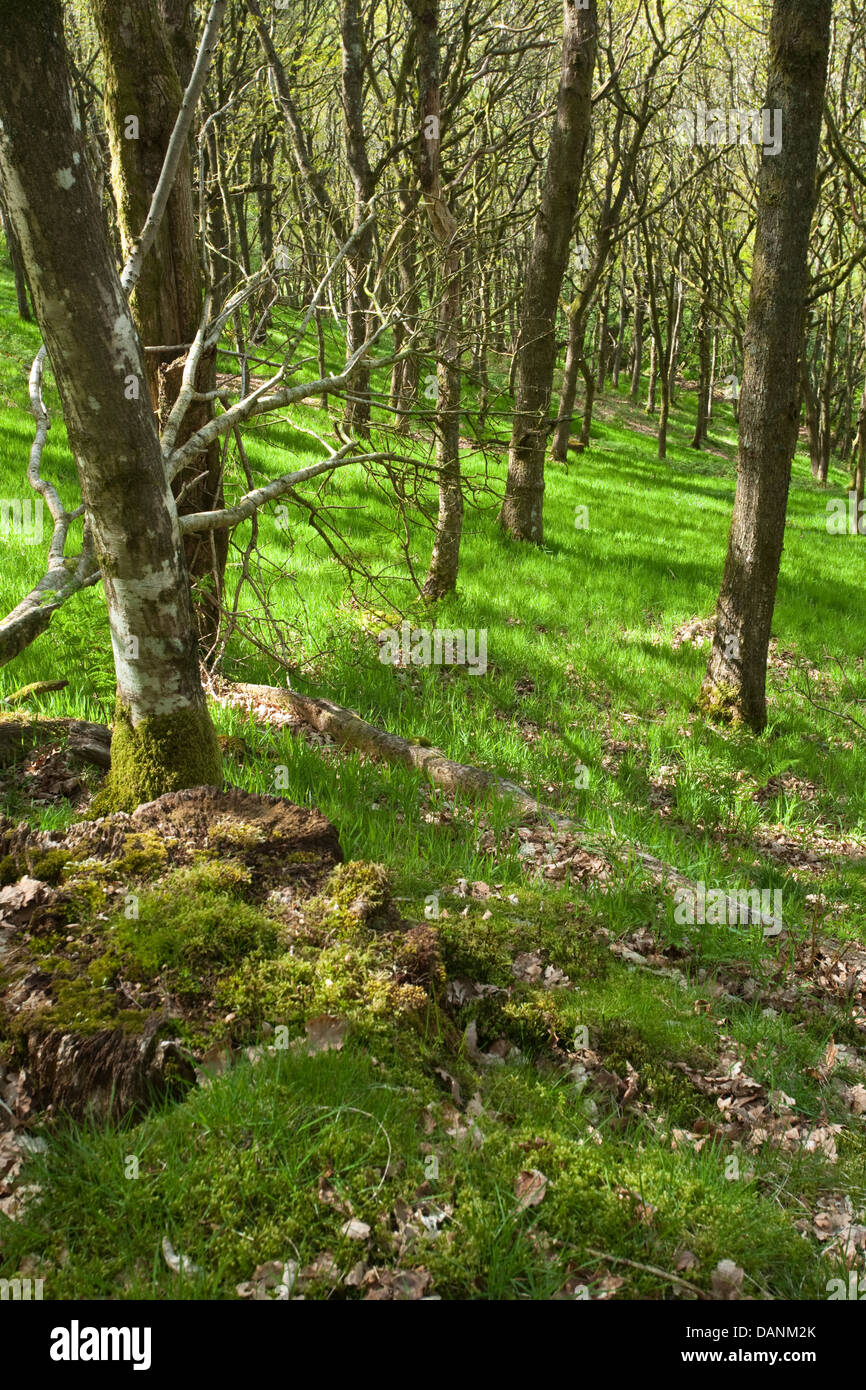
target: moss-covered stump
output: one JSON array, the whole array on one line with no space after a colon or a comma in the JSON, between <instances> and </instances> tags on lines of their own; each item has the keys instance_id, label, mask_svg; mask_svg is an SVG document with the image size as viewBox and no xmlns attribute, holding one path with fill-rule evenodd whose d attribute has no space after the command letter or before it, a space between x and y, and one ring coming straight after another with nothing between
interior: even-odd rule
<instances>
[{"instance_id":1,"label":"moss-covered stump","mask_svg":"<svg viewBox=\"0 0 866 1390\"><path fill-rule=\"evenodd\" d=\"M70 828L63 841L76 857L115 861L137 856L140 845L170 866L186 864L203 852L240 861L250 871L252 890L260 896L273 886L296 882L307 891L314 891L343 856L336 829L317 811L292 805L283 798L252 794L236 789L197 787L167 794L138 807L130 814L120 812L93 822L82 822Z\"/></svg>"},{"instance_id":2,"label":"moss-covered stump","mask_svg":"<svg viewBox=\"0 0 866 1390\"><path fill-rule=\"evenodd\" d=\"M0 834L0 1060L24 1067L35 1104L43 1110L116 1117L145 1105L150 1097L191 1083L195 1061L217 1039L252 1040L253 1010L231 1031L230 980L240 969L278 958L292 948L289 916L305 924L303 906L325 888L342 855L336 831L320 814L274 798L206 787L168 794L129 813L76 824L63 837L5 824ZM383 884L376 878L363 898L362 885L350 880L353 896L389 915Z\"/></svg>"},{"instance_id":3,"label":"moss-covered stump","mask_svg":"<svg viewBox=\"0 0 866 1390\"><path fill-rule=\"evenodd\" d=\"M116 1028L102 1030L88 1037L64 1032L35 1032L27 1038L28 1089L36 1107L81 1117L89 1115L118 1117L143 1110L153 1101L167 1094L179 1094L195 1080L195 1069L188 1051L172 1039L158 1037L161 1015L150 1015L141 1033L128 1033Z\"/></svg>"}]
</instances>

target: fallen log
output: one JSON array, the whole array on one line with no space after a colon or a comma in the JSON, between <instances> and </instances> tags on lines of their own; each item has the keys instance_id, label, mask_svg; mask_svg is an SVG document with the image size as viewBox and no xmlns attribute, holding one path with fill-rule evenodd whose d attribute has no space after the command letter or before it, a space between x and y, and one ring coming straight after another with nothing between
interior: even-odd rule
<instances>
[{"instance_id":1,"label":"fallen log","mask_svg":"<svg viewBox=\"0 0 866 1390\"><path fill-rule=\"evenodd\" d=\"M540 802L520 785L477 767L452 761L439 748L406 740L372 725L353 711L320 697L313 697L282 687L222 681L217 688L223 693L234 693L260 703L271 703L295 713L303 722L333 738L340 746L349 747L391 763L397 763L423 772L433 784L445 790L510 799L521 813L573 833L586 849L635 862L665 883L698 894L698 888L694 881L635 842L623 842L612 830L609 836L589 829L585 822L565 816ZM725 895L728 911L738 914L732 919L763 926L765 936L778 936L783 928L782 921L744 905L735 895Z\"/></svg>"},{"instance_id":2,"label":"fallen log","mask_svg":"<svg viewBox=\"0 0 866 1390\"><path fill-rule=\"evenodd\" d=\"M66 740L68 749L86 762L106 770L110 767L111 732L107 725L69 718L29 718L0 716L0 767L6 766L30 751L35 744L48 740L61 739Z\"/></svg>"}]
</instances>

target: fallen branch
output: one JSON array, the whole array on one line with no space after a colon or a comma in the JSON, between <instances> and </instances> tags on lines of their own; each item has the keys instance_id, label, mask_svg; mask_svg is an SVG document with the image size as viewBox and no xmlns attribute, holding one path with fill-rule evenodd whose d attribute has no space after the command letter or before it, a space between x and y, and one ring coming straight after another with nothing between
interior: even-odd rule
<instances>
[{"instance_id":1,"label":"fallen branch","mask_svg":"<svg viewBox=\"0 0 866 1390\"><path fill-rule=\"evenodd\" d=\"M610 836L591 831L586 823L563 815L540 802L522 786L477 767L452 761L438 748L404 740L365 721L358 714L328 700L301 694L288 688L222 681L218 689L291 710L310 726L334 739L341 746L352 748L391 763L397 763L423 772L432 783L449 792L511 799L521 813L572 833L586 848L610 858L612 852L626 852L629 860L636 861L642 868L669 883L693 893L698 891L693 880L633 842L624 843L612 830ZM766 935L779 935L783 922L745 906L737 897L728 895L726 900L734 921L747 922L767 928Z\"/></svg>"}]
</instances>

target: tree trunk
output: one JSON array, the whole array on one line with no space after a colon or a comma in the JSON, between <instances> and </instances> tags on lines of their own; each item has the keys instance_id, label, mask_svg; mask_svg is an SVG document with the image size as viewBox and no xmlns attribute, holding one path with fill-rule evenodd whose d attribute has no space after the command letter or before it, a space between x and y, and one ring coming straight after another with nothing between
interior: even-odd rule
<instances>
[{"instance_id":1,"label":"tree trunk","mask_svg":"<svg viewBox=\"0 0 866 1390\"><path fill-rule=\"evenodd\" d=\"M697 340L699 364L699 376L697 396L697 414L695 430L691 447L696 450L700 450L706 441L711 373L709 319L709 307L704 301L700 307L697 328Z\"/></svg>"},{"instance_id":2,"label":"tree trunk","mask_svg":"<svg viewBox=\"0 0 866 1390\"><path fill-rule=\"evenodd\" d=\"M130 383L147 381L141 345L116 269L98 199L90 176L82 130L75 127L60 0L7 0L5 37L0 49L0 171L34 298L34 308L54 370L106 594L117 678L117 698L109 804L129 808L173 789L221 782L221 754L202 691L188 580L174 501L166 477L155 420L146 391L130 394Z\"/></svg>"},{"instance_id":3,"label":"tree trunk","mask_svg":"<svg viewBox=\"0 0 866 1390\"><path fill-rule=\"evenodd\" d=\"M367 204L373 193L373 177L369 162L364 124L364 74L366 59L363 37L362 9L359 0L340 0L340 19L342 54L342 71L341 86L347 159L354 189L353 231L357 231L367 218ZM368 285L374 242L374 228L372 222L354 243L347 263L347 360L361 347L368 335L370 296ZM355 369L348 385L344 420L347 427L363 435L368 434L370 422L370 370L365 359Z\"/></svg>"},{"instance_id":4,"label":"tree trunk","mask_svg":"<svg viewBox=\"0 0 866 1390\"><path fill-rule=\"evenodd\" d=\"M645 309L640 282L635 278L634 285L635 300L630 393L629 398L631 405L636 405L639 399L643 356L645 316Z\"/></svg>"},{"instance_id":5,"label":"tree trunk","mask_svg":"<svg viewBox=\"0 0 866 1390\"><path fill-rule=\"evenodd\" d=\"M404 188L398 194L403 225L399 234L398 267L402 316L400 323L399 343L415 330L420 306L419 281L414 239L415 234L412 217L417 200ZM417 403L420 370L418 354L414 352L393 365L391 406L397 412L396 429L399 434L410 434L413 408ZM395 348L399 341L395 333Z\"/></svg>"},{"instance_id":6,"label":"tree trunk","mask_svg":"<svg viewBox=\"0 0 866 1390\"><path fill-rule=\"evenodd\" d=\"M460 473L459 430L461 395L460 369L461 253L457 238L457 223L440 189L440 50L438 0L411 0L414 19L420 129L419 150L419 179L434 240L441 254L441 294L437 330L437 401L435 419L438 496L438 515L430 563L422 594L424 598L434 602L456 588L463 517L463 498Z\"/></svg>"},{"instance_id":7,"label":"tree trunk","mask_svg":"<svg viewBox=\"0 0 866 1390\"><path fill-rule=\"evenodd\" d=\"M6 242L7 250L13 274L16 295L17 311L20 319L27 322L32 321L28 293L27 281L19 243L9 219L1 203L0 205L0 222Z\"/></svg>"},{"instance_id":8,"label":"tree trunk","mask_svg":"<svg viewBox=\"0 0 866 1390\"><path fill-rule=\"evenodd\" d=\"M816 198L815 179L827 71L831 0L774 0L771 24L767 108L782 111L783 148L776 156L763 155L760 171L752 279L745 345L740 418L739 469L728 550L717 608L717 625L701 698L707 710L742 720L756 732L766 726L766 665L783 542L788 491L799 422L798 363L802 345L810 227Z\"/></svg>"},{"instance_id":9,"label":"tree trunk","mask_svg":"<svg viewBox=\"0 0 866 1390\"><path fill-rule=\"evenodd\" d=\"M193 59L188 28L181 21L179 0L170 0L168 26L151 0L92 0L105 66L105 113L111 151L112 183L124 258L128 255L144 224L183 97L183 90ZM191 343L199 326L203 296L203 282L194 208L190 159L186 150L181 157L165 216L131 299L136 325L144 346L172 348L168 353L146 353L147 381L154 410L165 421L181 386L184 355L176 347ZM214 532L213 539L192 535L185 542L188 569L202 596L198 614L202 646L211 648L218 626L229 533ZM183 513L220 508L223 501L219 446L215 444L206 454L192 461L175 480L176 495L185 487ZM212 416L209 402L192 403L177 440L180 445ZM215 388L216 354L203 358L196 385L202 393ZM174 60L177 53L187 66L181 76Z\"/></svg>"},{"instance_id":10,"label":"tree trunk","mask_svg":"<svg viewBox=\"0 0 866 1390\"><path fill-rule=\"evenodd\" d=\"M858 429L855 447L855 456L853 485L855 493L855 515L858 519L858 535L859 531L860 505L863 500L866 483L866 380L864 382L860 403L858 419ZM862 306L862 315L864 334L866 339L866 294Z\"/></svg>"},{"instance_id":11,"label":"tree trunk","mask_svg":"<svg viewBox=\"0 0 866 1390\"><path fill-rule=\"evenodd\" d=\"M598 325L599 338L597 360L596 391L599 395L603 392L607 376L610 346L609 335L609 323L611 288L611 277L607 278L603 292Z\"/></svg>"},{"instance_id":12,"label":"tree trunk","mask_svg":"<svg viewBox=\"0 0 866 1390\"><path fill-rule=\"evenodd\" d=\"M626 330L630 311L627 294L626 279L625 255L622 259L619 292L619 322L611 373L611 379L614 390L619 390L619 381L625 349Z\"/></svg>"},{"instance_id":13,"label":"tree trunk","mask_svg":"<svg viewBox=\"0 0 866 1390\"><path fill-rule=\"evenodd\" d=\"M646 415L653 415L656 409L657 371L658 352L656 339L654 331L651 335L647 397L645 411Z\"/></svg>"},{"instance_id":14,"label":"tree trunk","mask_svg":"<svg viewBox=\"0 0 866 1390\"><path fill-rule=\"evenodd\" d=\"M585 330L585 319L576 308L569 315L569 332L560 393L559 410L553 436L551 451L553 459L560 462L566 462L573 422L578 372L583 355L583 341Z\"/></svg>"},{"instance_id":15,"label":"tree trunk","mask_svg":"<svg viewBox=\"0 0 866 1390\"><path fill-rule=\"evenodd\" d=\"M597 40L597 0L582 8L564 0L562 67L556 115L552 131L541 199L526 271L521 312L514 415L506 491L500 514L501 525L515 539L543 542L544 463L556 352L555 327L559 297L567 263L591 121L591 92Z\"/></svg>"}]
</instances>

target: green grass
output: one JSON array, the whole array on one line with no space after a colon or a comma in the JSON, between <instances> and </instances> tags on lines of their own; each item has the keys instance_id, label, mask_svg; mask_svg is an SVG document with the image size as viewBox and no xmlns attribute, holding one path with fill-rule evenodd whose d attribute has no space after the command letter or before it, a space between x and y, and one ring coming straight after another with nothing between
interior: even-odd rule
<instances>
[{"instance_id":1,"label":"green grass","mask_svg":"<svg viewBox=\"0 0 866 1390\"><path fill-rule=\"evenodd\" d=\"M584 456L548 469L543 550L508 543L495 522L503 452L466 457L474 504L467 506L459 592L420 619L386 483L350 467L304 495L326 508L381 592L358 580L354 595L300 508L266 510L258 521L262 572L295 686L353 707L376 724L523 783L543 801L624 845L635 841L707 886L779 888L794 941L818 928L814 894L825 895L826 931L863 940L866 912L865 862L834 843L866 844L866 755L859 729L798 699L782 666L769 670L770 722L762 738L709 724L695 705L708 650L671 642L682 623L714 611L735 483L736 436L728 405L719 408L707 453L690 450L694 398L681 393L671 418L669 460L657 461L652 423L608 390ZM835 1268L793 1226L822 1192L849 1190L856 1205L864 1200L864 1138L816 1073L830 1039L862 1044L862 1027L845 1007L767 1014L761 997L779 948L752 932L689 928L680 983L611 963L556 997L556 1023L566 1032L585 1024L621 1064L640 1056L652 1079L652 1124L603 1112L596 1124L568 1075L531 1058L466 1075L481 1097L481 1148L432 1134L441 1175L426 1194L454 1208L440 1236L406 1259L429 1270L442 1298L548 1298L569 1279L592 1287L604 1270L626 1279L618 1297L673 1297L669 1280L589 1254L593 1250L672 1272L682 1249L698 1257L692 1279L704 1288L718 1258L742 1263L754 1297L821 1298ZM32 1169L43 1194L21 1221L0 1224L0 1268L6 1275L35 1251L49 1272L49 1297L226 1297L265 1260L309 1260L327 1248L346 1269L364 1253L339 1234L345 1217L315 1199L323 1173L374 1231L368 1263L396 1266L392 1212L426 1180L420 1114L444 1098L430 1059L449 1056L434 1018L426 1036L372 1055L351 1040L342 1053L309 1058L288 1053L237 1068L188 1100L118 1129L57 1129ZM667 943L683 940L668 897L625 858L611 884L588 891L531 887L508 805L469 806L432 790L420 776L260 727L236 710L214 709L220 732L244 736L251 756L228 760L229 779L253 792L274 792L280 767L288 799L320 808L337 826L346 856L389 864L407 916L422 917L425 899L466 876L519 893L521 915L532 923L553 905L560 932L568 934L568 902L616 937L647 924ZM826 533L826 502L847 486L839 467L823 491L796 457L774 628L779 652L813 663L827 679L820 700L839 711L866 695L862 539ZM846 1124L835 1166L819 1155L761 1150L742 1180L725 1179L725 1147L671 1148L670 1127L688 1127L715 1102L689 1092L675 1061L711 1068L722 1030L743 1048L760 1083L793 1096L804 1115ZM0 696L34 680L67 677L69 689L41 700L41 711L105 720L113 694L110 650L100 591L82 594L0 678ZM30 436L25 379L39 334L15 320L11 278L0 271L0 472L4 497L21 496ZM401 613L429 626L487 629L487 674L431 667L396 670L379 662L375 632ZM251 466L264 479L322 457L311 429L332 440L330 417L312 405L246 437ZM5 537L0 601L8 611L39 575L46 548ZM55 419L44 467L72 502L75 475L51 382L46 396ZM250 681L285 680L285 672L237 638L228 651L226 674ZM769 852L776 826L821 850L821 877ZM738 962L759 985L755 1000L711 995L716 973ZM550 1185L541 1205L518 1212L513 1189L519 1170L539 1167ZM204 1271L188 1282L169 1273L158 1250L164 1234ZM29 808L11 787L6 810L47 827L70 817L62 807ZM423 577L432 535L412 511L408 553ZM394 441L379 411L373 441L424 460L425 438ZM483 923L472 916L475 978L484 978ZM264 632L256 597L247 590L241 606L253 631ZM783 775L790 782L760 801L754 793ZM140 1156L140 1178L123 1177L127 1155ZM576 507L588 507L589 529L574 526ZM589 768L588 787L575 786L576 765ZM640 1221L631 1194L656 1212ZM341 346L330 339L329 366L339 365ZM347 1297L325 1285L306 1296ZM228 494L244 490L233 471Z\"/></svg>"}]
</instances>

